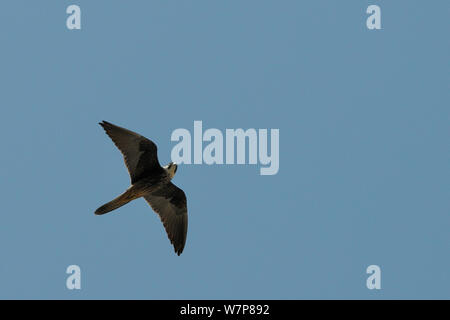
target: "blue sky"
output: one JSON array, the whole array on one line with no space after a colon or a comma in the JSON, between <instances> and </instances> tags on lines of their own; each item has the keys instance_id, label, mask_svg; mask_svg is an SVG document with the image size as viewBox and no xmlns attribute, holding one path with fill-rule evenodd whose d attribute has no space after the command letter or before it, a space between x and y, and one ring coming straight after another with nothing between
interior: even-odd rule
<instances>
[{"instance_id":1,"label":"blue sky","mask_svg":"<svg viewBox=\"0 0 450 320\"><path fill-rule=\"evenodd\" d=\"M123 299L301 299L305 298L348 299L449 298L450 271L449 158L449 68L450 46L448 39L450 5L448 1L294 1L7 1L3 1L0 16L0 107L0 142L3 150L0 170L2 202L0 232L0 298ZM158 143L160 163L168 163L174 142L170 141L171 132L179 127L193 131L194 120L202 120L204 128L263 128L280 130L280 168L277 175L261 176L256 165L181 165L173 181L188 194L189 230L185 252L176 257L158 218L141 198L105 216L94 216L94 210L126 189L130 181L121 156L97 123L104 119L138 132ZM366 7L372 3L382 7L382 30L371 31L366 28ZM65 269L73 263L82 267L82 290L67 290ZM72 3L82 7L82 30L66 29L66 9ZM381 266L382 290L366 289L366 267L373 264Z\"/></svg>"}]
</instances>

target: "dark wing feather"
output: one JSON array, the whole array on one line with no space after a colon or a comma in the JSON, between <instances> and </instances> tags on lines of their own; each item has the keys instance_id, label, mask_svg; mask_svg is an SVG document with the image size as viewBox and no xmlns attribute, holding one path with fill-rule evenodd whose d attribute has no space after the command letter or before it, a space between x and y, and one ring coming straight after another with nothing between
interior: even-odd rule
<instances>
[{"instance_id":1,"label":"dark wing feather","mask_svg":"<svg viewBox=\"0 0 450 320\"><path fill-rule=\"evenodd\" d=\"M163 170L159 163L157 155L157 147L155 143L148 139L136 133L105 121L99 123L123 155L125 163L129 172L132 184L144 177L154 173L157 173Z\"/></svg>"},{"instance_id":2,"label":"dark wing feather","mask_svg":"<svg viewBox=\"0 0 450 320\"><path fill-rule=\"evenodd\" d=\"M179 188L170 182L166 186L155 192L146 194L144 198L150 205L154 211L158 214L162 222L170 240L174 247L175 252L179 255L182 253L186 242L188 222L186 197L184 192Z\"/></svg>"}]
</instances>

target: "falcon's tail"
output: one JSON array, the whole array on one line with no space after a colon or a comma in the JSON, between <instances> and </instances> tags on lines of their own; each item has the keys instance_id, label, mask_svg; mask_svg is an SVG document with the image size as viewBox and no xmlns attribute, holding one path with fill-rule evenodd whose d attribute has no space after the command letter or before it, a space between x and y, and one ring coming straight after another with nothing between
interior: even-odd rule
<instances>
[{"instance_id":1,"label":"falcon's tail","mask_svg":"<svg viewBox=\"0 0 450 320\"><path fill-rule=\"evenodd\" d=\"M131 192L133 191L129 189L113 200L105 204L98 208L95 212L96 215L101 215L107 213L116 209L122 206L135 199L136 199L136 196L134 196L134 192Z\"/></svg>"}]
</instances>

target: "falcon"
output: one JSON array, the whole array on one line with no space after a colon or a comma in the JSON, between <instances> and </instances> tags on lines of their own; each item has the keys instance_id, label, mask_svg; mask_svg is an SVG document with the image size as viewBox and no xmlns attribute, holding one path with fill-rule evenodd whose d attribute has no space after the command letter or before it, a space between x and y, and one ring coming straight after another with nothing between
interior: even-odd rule
<instances>
[{"instance_id":1,"label":"falcon","mask_svg":"<svg viewBox=\"0 0 450 320\"><path fill-rule=\"evenodd\" d=\"M131 186L123 193L113 200L99 207L95 212L96 215L102 215L118 208L137 198L143 197L158 215L163 224L169 239L174 248L176 254L179 255L183 252L186 240L188 223L186 195L183 190L174 185L171 181L177 170L177 164L172 162L162 168L159 162L156 143L136 133L103 120L100 124L122 154L131 179Z\"/></svg>"}]
</instances>

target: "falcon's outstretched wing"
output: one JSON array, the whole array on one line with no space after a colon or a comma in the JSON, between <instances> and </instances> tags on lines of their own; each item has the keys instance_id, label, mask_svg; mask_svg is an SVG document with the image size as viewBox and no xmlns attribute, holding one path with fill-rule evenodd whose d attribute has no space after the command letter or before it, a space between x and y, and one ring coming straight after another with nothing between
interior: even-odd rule
<instances>
[{"instance_id":1,"label":"falcon's outstretched wing","mask_svg":"<svg viewBox=\"0 0 450 320\"><path fill-rule=\"evenodd\" d=\"M132 184L141 178L146 176L163 170L159 163L157 155L157 147L155 143L148 139L136 133L105 121L99 123L123 155L125 163L129 172Z\"/></svg>"},{"instance_id":2,"label":"falcon's outstretched wing","mask_svg":"<svg viewBox=\"0 0 450 320\"><path fill-rule=\"evenodd\" d=\"M145 199L159 216L164 226L170 240L174 247L175 252L179 255L182 253L186 242L188 222L186 197L184 192L179 188L170 182L164 187L155 192L146 194L144 197Z\"/></svg>"}]
</instances>

